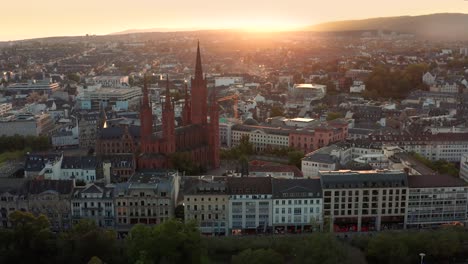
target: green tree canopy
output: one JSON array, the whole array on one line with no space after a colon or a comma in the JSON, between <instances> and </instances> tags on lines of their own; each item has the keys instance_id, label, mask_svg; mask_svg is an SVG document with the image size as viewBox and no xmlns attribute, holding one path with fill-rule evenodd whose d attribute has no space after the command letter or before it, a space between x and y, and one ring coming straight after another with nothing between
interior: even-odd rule
<instances>
[{"instance_id":1,"label":"green tree canopy","mask_svg":"<svg viewBox=\"0 0 468 264\"><path fill-rule=\"evenodd\" d=\"M149 226L137 225L133 227L126 241L127 252L132 264L138 261L140 263L201 263L203 258L203 252L201 244L201 237L195 223L191 222L185 224L177 220L169 220L159 225L151 227Z\"/></svg>"},{"instance_id":2,"label":"green tree canopy","mask_svg":"<svg viewBox=\"0 0 468 264\"><path fill-rule=\"evenodd\" d=\"M272 249L258 249L254 250L250 249L247 249L232 257L231 264L279 264L284 263L283 257Z\"/></svg>"}]
</instances>

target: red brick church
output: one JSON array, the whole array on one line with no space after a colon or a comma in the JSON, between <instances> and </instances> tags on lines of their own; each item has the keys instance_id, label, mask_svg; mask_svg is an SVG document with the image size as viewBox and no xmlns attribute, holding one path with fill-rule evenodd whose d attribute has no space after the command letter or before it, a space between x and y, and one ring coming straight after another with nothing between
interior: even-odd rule
<instances>
[{"instance_id":1,"label":"red brick church","mask_svg":"<svg viewBox=\"0 0 468 264\"><path fill-rule=\"evenodd\" d=\"M162 131L158 133L153 129L153 121L151 105L149 101L148 90L145 84L143 90L143 97L140 115L141 124L140 131L140 153L137 159L138 169L163 168L171 168L170 155L176 152L184 152L188 153L195 164L207 168L215 168L219 167L219 125L218 106L214 91L211 93L210 100L208 100L207 82L203 75L200 50L199 44L196 57L195 76L191 80L191 90L189 95L186 87L185 94L185 103L182 115L183 125L175 127L174 103L170 98L169 86L166 87L166 98L163 106L162 117Z\"/></svg>"}]
</instances>

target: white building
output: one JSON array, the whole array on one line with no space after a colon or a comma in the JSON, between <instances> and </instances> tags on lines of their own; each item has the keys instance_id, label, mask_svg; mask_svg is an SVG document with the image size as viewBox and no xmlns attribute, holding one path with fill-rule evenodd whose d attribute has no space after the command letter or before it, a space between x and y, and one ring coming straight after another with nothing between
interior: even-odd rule
<instances>
[{"instance_id":1,"label":"white building","mask_svg":"<svg viewBox=\"0 0 468 264\"><path fill-rule=\"evenodd\" d=\"M115 225L114 189L113 185L105 186L92 183L85 186L78 186L74 188L71 200L72 223L73 225L78 223L80 219L89 219L95 222L100 227L114 229Z\"/></svg>"},{"instance_id":2,"label":"white building","mask_svg":"<svg viewBox=\"0 0 468 264\"><path fill-rule=\"evenodd\" d=\"M415 152L432 161L439 160L444 160L452 162L459 162L463 153L468 153L468 133L439 133L437 134L428 134L419 136L403 135L373 135L369 138L375 142L381 142L388 145L397 146L408 152Z\"/></svg>"},{"instance_id":3,"label":"white building","mask_svg":"<svg viewBox=\"0 0 468 264\"><path fill-rule=\"evenodd\" d=\"M435 84L436 82L436 76L431 74L430 72L427 72L422 76L422 80L424 84L431 86Z\"/></svg>"},{"instance_id":4,"label":"white building","mask_svg":"<svg viewBox=\"0 0 468 264\"><path fill-rule=\"evenodd\" d=\"M408 182L409 190L407 214L405 223L407 228L433 228L442 225L465 225L467 222L467 208L468 188L463 180L449 176L435 174L430 175L408 176Z\"/></svg>"},{"instance_id":5,"label":"white building","mask_svg":"<svg viewBox=\"0 0 468 264\"><path fill-rule=\"evenodd\" d=\"M459 177L468 182L468 153L464 153L461 158L460 165L460 172Z\"/></svg>"},{"instance_id":6,"label":"white building","mask_svg":"<svg viewBox=\"0 0 468 264\"><path fill-rule=\"evenodd\" d=\"M86 79L86 83L93 84L99 84L103 86L101 87L116 88L128 88L129 86L129 77L127 76L94 76L96 77L91 77Z\"/></svg>"},{"instance_id":7,"label":"white building","mask_svg":"<svg viewBox=\"0 0 468 264\"><path fill-rule=\"evenodd\" d=\"M365 87L366 87L363 81L354 81L352 86L350 86L350 93L363 93L361 92L365 91Z\"/></svg>"},{"instance_id":8,"label":"white building","mask_svg":"<svg viewBox=\"0 0 468 264\"><path fill-rule=\"evenodd\" d=\"M95 156L82 156L84 157L76 156L64 156L61 166L60 179L74 179L78 181L82 181L88 183L96 181L96 177L97 161Z\"/></svg>"},{"instance_id":9,"label":"white building","mask_svg":"<svg viewBox=\"0 0 468 264\"><path fill-rule=\"evenodd\" d=\"M215 82L215 87L225 86L229 86L239 84L243 84L244 80L243 81L243 77L227 76L225 77L216 77L214 78Z\"/></svg>"},{"instance_id":10,"label":"white building","mask_svg":"<svg viewBox=\"0 0 468 264\"><path fill-rule=\"evenodd\" d=\"M229 198L228 213L228 227L232 234L248 234L261 233L271 231L272 223L272 191L271 178L257 177L242 177L238 178L231 177L227 179L227 185Z\"/></svg>"},{"instance_id":11,"label":"white building","mask_svg":"<svg viewBox=\"0 0 468 264\"><path fill-rule=\"evenodd\" d=\"M273 203L273 227L275 233L289 233L317 231L321 228L323 223L322 214L322 192L320 179L297 179L293 180L285 179L272 179Z\"/></svg>"},{"instance_id":12,"label":"white building","mask_svg":"<svg viewBox=\"0 0 468 264\"><path fill-rule=\"evenodd\" d=\"M444 83L440 83L433 85L430 86L430 92L447 93L458 93L459 91L459 87L457 83L453 82L453 83L446 82Z\"/></svg>"},{"instance_id":13,"label":"white building","mask_svg":"<svg viewBox=\"0 0 468 264\"><path fill-rule=\"evenodd\" d=\"M250 141L254 146L257 151L262 151L268 148L284 148L289 146L289 137L290 129L287 129L279 127L260 126L240 125L235 125L231 127L232 135L232 146L236 146L239 145L240 141L243 136L248 136Z\"/></svg>"}]
</instances>

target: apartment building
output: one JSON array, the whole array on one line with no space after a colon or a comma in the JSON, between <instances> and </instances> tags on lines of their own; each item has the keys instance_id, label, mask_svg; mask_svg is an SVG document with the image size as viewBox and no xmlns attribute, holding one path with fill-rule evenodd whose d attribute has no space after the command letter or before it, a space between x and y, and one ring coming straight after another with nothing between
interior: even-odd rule
<instances>
[{"instance_id":1,"label":"apartment building","mask_svg":"<svg viewBox=\"0 0 468 264\"><path fill-rule=\"evenodd\" d=\"M444 160L452 162L459 162L463 154L468 152L468 133L444 133L432 134L428 133L423 135L414 136L408 135L373 135L369 138L375 142L381 142L388 145L394 145L400 147L408 152L416 152L430 160Z\"/></svg>"},{"instance_id":2,"label":"apartment building","mask_svg":"<svg viewBox=\"0 0 468 264\"><path fill-rule=\"evenodd\" d=\"M249 141L253 144L255 149L258 151L262 151L269 148L287 148L289 145L289 135L290 129L278 127L261 126L239 125L234 125L231 129L232 134L231 138L233 147L239 145L240 141L243 136L249 137Z\"/></svg>"},{"instance_id":3,"label":"apartment building","mask_svg":"<svg viewBox=\"0 0 468 264\"><path fill-rule=\"evenodd\" d=\"M463 180L468 181L468 153L466 153L462 155L460 162L460 173L459 175Z\"/></svg>"},{"instance_id":4,"label":"apartment building","mask_svg":"<svg viewBox=\"0 0 468 264\"><path fill-rule=\"evenodd\" d=\"M23 178L5 178L1 177L0 180L0 228L8 228L12 226L10 216L13 212L18 211L28 211L28 203L24 191L22 187L27 180Z\"/></svg>"},{"instance_id":5,"label":"apartment building","mask_svg":"<svg viewBox=\"0 0 468 264\"><path fill-rule=\"evenodd\" d=\"M325 225L329 225L330 231L339 232L348 232L377 231L389 229L396 229L403 228L407 205L408 184L407 175L399 171L345 171L321 172L321 181L323 193L324 217Z\"/></svg>"},{"instance_id":6,"label":"apartment building","mask_svg":"<svg viewBox=\"0 0 468 264\"><path fill-rule=\"evenodd\" d=\"M77 186L74 188L71 200L72 225L78 223L80 219L89 219L94 221L99 227L106 228L115 228L115 223L114 186L110 185L106 186L103 184L91 183L84 186Z\"/></svg>"},{"instance_id":7,"label":"apartment building","mask_svg":"<svg viewBox=\"0 0 468 264\"><path fill-rule=\"evenodd\" d=\"M272 191L271 178L255 177L231 177L227 179L227 191L229 196L228 215L228 227L232 235L240 234L250 234L272 232Z\"/></svg>"},{"instance_id":8,"label":"apartment building","mask_svg":"<svg viewBox=\"0 0 468 264\"><path fill-rule=\"evenodd\" d=\"M224 179L217 179L213 178L196 179L188 180L184 183L184 212L185 222L195 220L198 224L201 233L208 235L228 235L228 203L229 197L227 193L227 187Z\"/></svg>"},{"instance_id":9,"label":"apartment building","mask_svg":"<svg viewBox=\"0 0 468 264\"><path fill-rule=\"evenodd\" d=\"M26 182L22 189L26 197L28 206L27 210L36 216L43 215L49 219L51 230L56 232L65 231L71 228L71 215L70 200L74 185L74 180L31 180Z\"/></svg>"},{"instance_id":10,"label":"apartment building","mask_svg":"<svg viewBox=\"0 0 468 264\"><path fill-rule=\"evenodd\" d=\"M64 156L61 165L61 179L74 179L78 181L82 181L87 183L96 181L96 172L98 164L95 156Z\"/></svg>"},{"instance_id":11,"label":"apartment building","mask_svg":"<svg viewBox=\"0 0 468 264\"><path fill-rule=\"evenodd\" d=\"M319 231L323 223L322 214L322 192L320 179L272 179L273 205L273 227L275 233L297 233Z\"/></svg>"},{"instance_id":12,"label":"apartment building","mask_svg":"<svg viewBox=\"0 0 468 264\"><path fill-rule=\"evenodd\" d=\"M156 172L143 172L134 174L127 182L116 185L115 192L116 227L119 232L128 232L135 224L156 225L164 222L174 217L175 204L176 200L176 192L178 189L178 175L165 172L166 171L160 171Z\"/></svg>"},{"instance_id":13,"label":"apartment building","mask_svg":"<svg viewBox=\"0 0 468 264\"><path fill-rule=\"evenodd\" d=\"M408 176L408 180L409 192L407 214L405 223L407 228L434 228L443 225L447 225L466 224L467 220L467 209L468 187L465 182L461 179L445 175L434 174L422 175Z\"/></svg>"}]
</instances>

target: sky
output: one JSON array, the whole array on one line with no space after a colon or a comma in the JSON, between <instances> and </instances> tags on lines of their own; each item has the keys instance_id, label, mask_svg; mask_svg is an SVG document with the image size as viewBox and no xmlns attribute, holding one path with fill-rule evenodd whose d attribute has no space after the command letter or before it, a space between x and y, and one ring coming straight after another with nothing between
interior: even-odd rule
<instances>
[{"instance_id":1,"label":"sky","mask_svg":"<svg viewBox=\"0 0 468 264\"><path fill-rule=\"evenodd\" d=\"M440 13L468 13L468 0L305 0L163 0L25 0L15 1L7 0L2 3L0 7L3 11L0 17L3 26L0 30L0 41L53 36L69 36L91 34L102 35L132 29L167 28L182 29L210 29L237 28L255 31L261 31L286 30L330 21L378 17Z\"/></svg>"}]
</instances>

